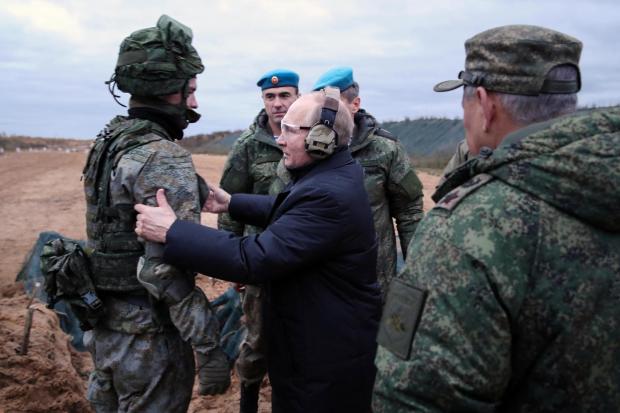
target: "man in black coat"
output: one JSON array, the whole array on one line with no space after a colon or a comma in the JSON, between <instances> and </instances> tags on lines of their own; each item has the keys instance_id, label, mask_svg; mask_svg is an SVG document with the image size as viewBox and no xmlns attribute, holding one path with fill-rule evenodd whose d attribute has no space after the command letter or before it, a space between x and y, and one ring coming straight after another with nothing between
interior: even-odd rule
<instances>
[{"instance_id":1,"label":"man in black coat","mask_svg":"<svg viewBox=\"0 0 620 413\"><path fill-rule=\"evenodd\" d=\"M163 190L158 193L159 208L136 205L139 214L136 232L144 238L165 243L164 260L168 263L234 282L264 285L266 294L264 319L269 342L268 367L273 390L273 412L370 412L370 401L375 372L373 360L376 349L375 340L382 300L376 278L376 241L369 202L364 188L362 168L352 158L347 147L354 125L346 108L339 108L338 89L329 89L302 96L293 104L282 121L282 133L277 142L282 147L284 163L294 177L292 183L278 196L239 194L231 195L213 186L202 210L219 213L226 211L236 220L266 228L261 234L242 237L178 219L167 205Z\"/></svg>"}]
</instances>

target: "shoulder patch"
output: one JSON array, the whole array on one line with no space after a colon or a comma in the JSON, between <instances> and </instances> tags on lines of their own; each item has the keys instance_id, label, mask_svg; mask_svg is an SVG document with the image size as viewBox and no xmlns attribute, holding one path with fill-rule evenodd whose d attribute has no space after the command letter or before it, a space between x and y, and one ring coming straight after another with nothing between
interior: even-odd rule
<instances>
[{"instance_id":1,"label":"shoulder patch","mask_svg":"<svg viewBox=\"0 0 620 413\"><path fill-rule=\"evenodd\" d=\"M493 176L488 174L478 174L458 187L449 192L442 198L439 201L435 206L435 208L444 209L450 211L454 209L463 199L493 179Z\"/></svg>"},{"instance_id":2,"label":"shoulder patch","mask_svg":"<svg viewBox=\"0 0 620 413\"><path fill-rule=\"evenodd\" d=\"M410 285L399 279L394 279L390 284L376 342L398 357L405 360L409 359L414 336L423 313L427 295L427 291Z\"/></svg>"},{"instance_id":3,"label":"shoulder patch","mask_svg":"<svg viewBox=\"0 0 620 413\"><path fill-rule=\"evenodd\" d=\"M388 139L395 141L399 141L398 140L397 136L386 130L381 128L377 128L374 133L375 135L387 138Z\"/></svg>"}]
</instances>

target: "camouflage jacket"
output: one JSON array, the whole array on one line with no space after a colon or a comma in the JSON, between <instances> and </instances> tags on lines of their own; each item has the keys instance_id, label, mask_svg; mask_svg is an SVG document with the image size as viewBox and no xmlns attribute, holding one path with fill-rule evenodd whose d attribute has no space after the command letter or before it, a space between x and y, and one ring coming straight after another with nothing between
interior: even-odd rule
<instances>
[{"instance_id":1,"label":"camouflage jacket","mask_svg":"<svg viewBox=\"0 0 620 413\"><path fill-rule=\"evenodd\" d=\"M133 119L117 115L109 124L124 128L134 127L142 124L142 128L133 133L154 134L153 128L159 128L159 138L129 151L122 155L112 173L109 185L109 197L111 207L142 203L150 205L156 205L155 197L157 189L161 188L165 189L168 201L179 219L200 222L200 208L198 184L196 173L190 153L172 141L161 137L166 135L162 128L150 121ZM163 245L147 241L144 245L144 265L141 271L154 271L161 278L181 276L194 277L193 273L180 270L162 262ZM108 328L133 333L153 332L160 329L159 321L154 319L129 321L131 315L117 313L113 311L108 311L105 323ZM91 240L89 239L90 248L96 249ZM87 220L92 219L91 215L87 214ZM112 300L110 305L114 305Z\"/></svg>"},{"instance_id":2,"label":"camouflage jacket","mask_svg":"<svg viewBox=\"0 0 620 413\"><path fill-rule=\"evenodd\" d=\"M267 114L263 108L259 113L250 127L241 134L233 146L226 162L220 184L223 189L230 193L268 194L271 185L276 176L277 165L282 157L282 151L276 142L269 126ZM230 218L229 214L223 213L218 216L218 225L219 229L230 231L238 235L261 232L261 228L250 226L246 226Z\"/></svg>"},{"instance_id":3,"label":"camouflage jacket","mask_svg":"<svg viewBox=\"0 0 620 413\"><path fill-rule=\"evenodd\" d=\"M380 330L373 406L376 413L460 411L485 412L617 412L620 404L620 200L620 107L579 113L524 128L508 136L488 158L466 162L440 189L445 195L421 223L412 242L405 271L391 284Z\"/></svg>"},{"instance_id":4,"label":"camouflage jacket","mask_svg":"<svg viewBox=\"0 0 620 413\"><path fill-rule=\"evenodd\" d=\"M443 171L440 179L437 184L436 188L439 188L446 180L449 174L455 170L459 166L468 160L471 156L469 153L469 149L466 140L461 140L457 145L456 151L455 153L448 162Z\"/></svg>"},{"instance_id":5,"label":"camouflage jacket","mask_svg":"<svg viewBox=\"0 0 620 413\"><path fill-rule=\"evenodd\" d=\"M396 243L393 218L395 219L403 255L405 258L408 245L418 223L423 215L423 200L422 185L405 150L392 134L378 127L376 119L362 109L355 116L355 134L349 148L352 156L363 166L365 185L369 198L378 242L377 275L383 294L385 293L387 286L396 273Z\"/></svg>"}]
</instances>

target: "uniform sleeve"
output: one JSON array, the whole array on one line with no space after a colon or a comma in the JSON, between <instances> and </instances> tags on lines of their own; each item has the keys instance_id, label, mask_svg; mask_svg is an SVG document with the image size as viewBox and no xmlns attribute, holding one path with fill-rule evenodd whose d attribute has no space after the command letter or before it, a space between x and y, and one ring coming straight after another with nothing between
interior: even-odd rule
<instances>
[{"instance_id":1,"label":"uniform sleeve","mask_svg":"<svg viewBox=\"0 0 620 413\"><path fill-rule=\"evenodd\" d=\"M190 154L179 148L169 148L165 146L151 153L135 181L133 187L134 203L143 203L149 205L156 205L156 193L159 188L164 188L167 200L179 219L200 223L200 211L198 185L195 169ZM162 262L163 250L163 245L158 243L146 242L145 247L144 265L141 271L155 271L162 280L167 277L163 274L181 274L180 270ZM162 145L174 145L168 141Z\"/></svg>"},{"instance_id":2,"label":"uniform sleeve","mask_svg":"<svg viewBox=\"0 0 620 413\"><path fill-rule=\"evenodd\" d=\"M220 187L230 193L248 193L252 192L252 184L249 167L248 156L246 149L245 140L247 135L243 134L237 140L233 146L226 161L222 177L220 181ZM241 223L232 219L228 213L221 213L218 217L218 228L224 230L232 232L236 235L243 235L245 226Z\"/></svg>"},{"instance_id":3,"label":"uniform sleeve","mask_svg":"<svg viewBox=\"0 0 620 413\"><path fill-rule=\"evenodd\" d=\"M423 216L423 197L422 184L417 175L405 150L399 142L395 144L394 156L390 167L387 185L387 194L389 205L390 214L396 221L397 229L404 258L406 256L407 248L419 222Z\"/></svg>"},{"instance_id":4,"label":"uniform sleeve","mask_svg":"<svg viewBox=\"0 0 620 413\"><path fill-rule=\"evenodd\" d=\"M407 258L405 270L398 276L399 280L427 297L415 319L402 323L407 314L400 314L398 308L411 308L411 295L398 295L390 289L380 331L398 326L405 343L405 352L402 347L398 350L391 348L398 340L380 342L375 362L378 369L373 397L373 408L376 413L465 411L494 412L507 386L511 371L511 337L509 317L493 284L492 268L475 259L453 244L448 236L443 238L439 231L431 232L434 223L427 218L416 234L410 247L416 251L415 259Z\"/></svg>"}]
</instances>

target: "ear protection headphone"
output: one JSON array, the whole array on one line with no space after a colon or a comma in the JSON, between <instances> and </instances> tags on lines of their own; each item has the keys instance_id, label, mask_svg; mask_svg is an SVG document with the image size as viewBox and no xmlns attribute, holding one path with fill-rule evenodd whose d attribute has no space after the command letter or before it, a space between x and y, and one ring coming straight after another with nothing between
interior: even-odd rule
<instances>
[{"instance_id":1,"label":"ear protection headphone","mask_svg":"<svg viewBox=\"0 0 620 413\"><path fill-rule=\"evenodd\" d=\"M333 154L338 144L338 133L333 129L337 113L339 108L340 92L338 88L332 87L326 87L324 91L326 95L326 99L321 111L320 120L312 126L305 140L305 150L313 159L322 160Z\"/></svg>"}]
</instances>

